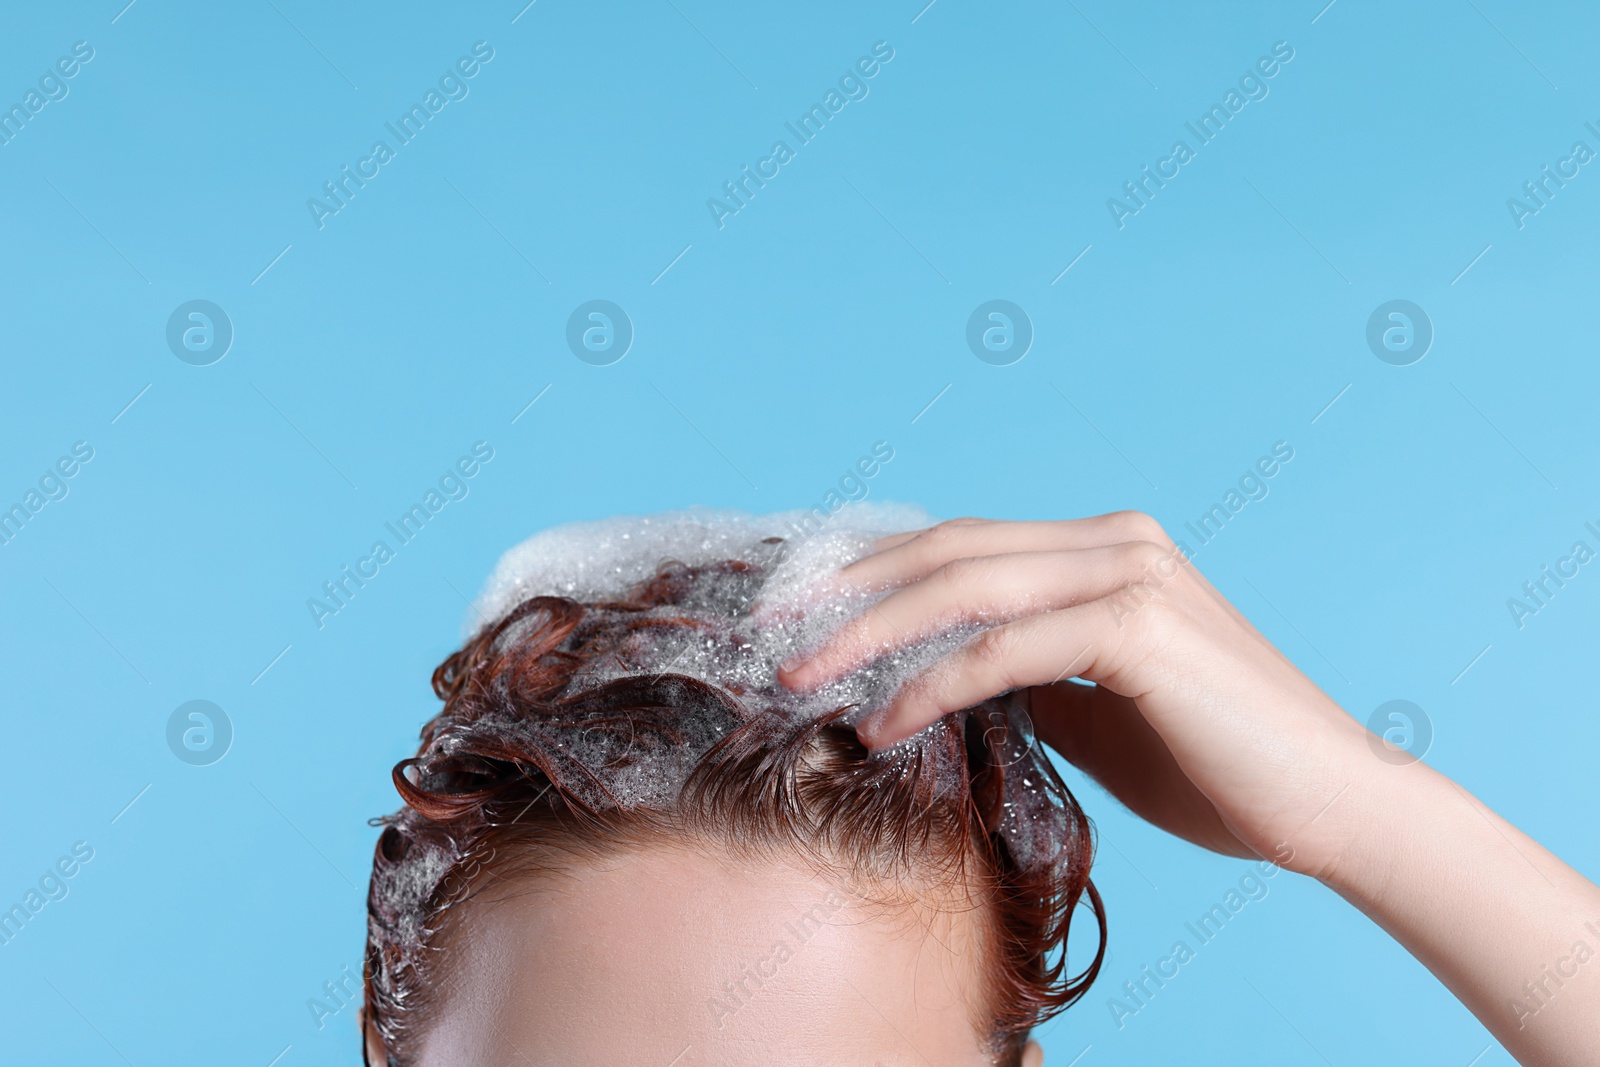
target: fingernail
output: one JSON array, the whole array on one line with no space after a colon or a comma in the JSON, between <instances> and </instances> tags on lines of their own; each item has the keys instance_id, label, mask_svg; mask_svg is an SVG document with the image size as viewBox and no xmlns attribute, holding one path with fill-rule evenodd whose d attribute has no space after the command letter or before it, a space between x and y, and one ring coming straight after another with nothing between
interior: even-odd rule
<instances>
[{"instance_id":1,"label":"fingernail","mask_svg":"<svg viewBox=\"0 0 1600 1067\"><path fill-rule=\"evenodd\" d=\"M806 661L804 655L796 654L782 661L779 666L779 671L785 674L791 674L798 670Z\"/></svg>"}]
</instances>

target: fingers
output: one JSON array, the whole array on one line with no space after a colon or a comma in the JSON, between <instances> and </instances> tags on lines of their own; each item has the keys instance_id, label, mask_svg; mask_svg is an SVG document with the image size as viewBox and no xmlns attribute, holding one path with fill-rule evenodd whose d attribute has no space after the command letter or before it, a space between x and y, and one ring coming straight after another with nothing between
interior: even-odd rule
<instances>
[{"instance_id":1,"label":"fingers","mask_svg":"<svg viewBox=\"0 0 1600 1067\"><path fill-rule=\"evenodd\" d=\"M1154 519L1136 512L1124 511L1083 519L1048 522L1007 522L961 519L879 540L873 553L841 570L840 581L864 590L882 589L920 579L956 559L1016 553L1083 549L1135 541L1147 541L1170 546L1170 540Z\"/></svg>"},{"instance_id":2,"label":"fingers","mask_svg":"<svg viewBox=\"0 0 1600 1067\"><path fill-rule=\"evenodd\" d=\"M842 570L828 575L820 581L790 593L780 601L769 603L762 601L753 606L750 612L752 617L783 615L798 617L804 615L807 608L818 601L847 589L853 593L866 587L844 579ZM927 530L912 530L885 536L874 542L871 551L875 554L924 535ZM950 526L986 524L990 521L974 518L960 518L944 521L940 526Z\"/></svg>"},{"instance_id":3,"label":"fingers","mask_svg":"<svg viewBox=\"0 0 1600 1067\"><path fill-rule=\"evenodd\" d=\"M1013 689L1045 685L1073 676L1097 676L1107 674L1127 632L1118 629L1113 615L1101 603L1090 603L1014 621L981 633L907 685L886 706L858 725L858 735L869 748L878 749L906 739L943 716Z\"/></svg>"},{"instance_id":4,"label":"fingers","mask_svg":"<svg viewBox=\"0 0 1600 1067\"><path fill-rule=\"evenodd\" d=\"M954 526L988 524L994 521L968 517L942 521L935 527L901 532L881 538L873 545L873 552L879 552L921 536L926 533L928 529L933 529L939 526Z\"/></svg>"},{"instance_id":5,"label":"fingers","mask_svg":"<svg viewBox=\"0 0 1600 1067\"><path fill-rule=\"evenodd\" d=\"M832 578L833 582L864 590L887 588L915 581L954 559L1014 552L1074 549L1134 541L1146 541L1176 550L1174 543L1159 522L1145 513L1124 510L1076 520L1037 522L1014 522L961 519L884 539L877 544L875 553L849 565ZM1260 636L1246 618L1182 554L1175 557L1184 564L1182 573L1237 623ZM1144 575L1148 583L1160 588L1180 572L1165 565Z\"/></svg>"},{"instance_id":6,"label":"fingers","mask_svg":"<svg viewBox=\"0 0 1600 1067\"><path fill-rule=\"evenodd\" d=\"M1095 548L1055 552L1022 552L1006 555L958 559L945 564L921 580L896 591L843 626L814 653L783 665L779 679L790 689L807 690L829 682L881 656L967 622L998 623L1041 612L1052 611L1100 598L1123 587L1146 559L1163 551L1150 543L1134 542Z\"/></svg>"}]
</instances>

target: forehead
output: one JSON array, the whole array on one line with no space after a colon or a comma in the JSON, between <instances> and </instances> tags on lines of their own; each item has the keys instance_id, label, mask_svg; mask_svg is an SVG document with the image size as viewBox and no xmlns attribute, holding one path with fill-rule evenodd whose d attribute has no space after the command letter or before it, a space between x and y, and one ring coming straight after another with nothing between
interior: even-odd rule
<instances>
[{"instance_id":1,"label":"forehead","mask_svg":"<svg viewBox=\"0 0 1600 1067\"><path fill-rule=\"evenodd\" d=\"M452 934L442 1008L420 1056L424 1067L466 1063L531 1067L639 1064L656 1067L812 1066L821 1062L844 1067L977 1067L991 1063L974 1024L985 981L980 911L909 903L887 907L815 872L708 852L649 848L587 863L546 881L494 888L462 908Z\"/></svg>"}]
</instances>

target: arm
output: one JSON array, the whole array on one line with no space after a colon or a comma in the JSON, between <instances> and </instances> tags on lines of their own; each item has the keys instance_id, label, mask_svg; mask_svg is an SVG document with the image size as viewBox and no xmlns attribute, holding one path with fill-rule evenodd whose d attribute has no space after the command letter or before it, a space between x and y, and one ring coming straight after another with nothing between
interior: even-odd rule
<instances>
[{"instance_id":1,"label":"arm","mask_svg":"<svg viewBox=\"0 0 1600 1067\"><path fill-rule=\"evenodd\" d=\"M1323 881L1379 924L1440 979L1521 1064L1553 1067L1594 1062L1600 1042L1600 890L1447 777L1419 763L1363 784L1345 817L1365 820L1367 835Z\"/></svg>"},{"instance_id":2,"label":"arm","mask_svg":"<svg viewBox=\"0 0 1600 1067\"><path fill-rule=\"evenodd\" d=\"M1134 512L1066 522L1005 523L962 520L888 539L841 575L858 588L896 590L782 675L786 685L805 689L847 672L896 646L964 620L981 618L998 623L933 667L857 728L866 744L880 748L909 736L943 714L1015 688L1032 687L1037 734L1144 818L1191 841L1225 854L1266 858L1324 882L1386 929L1446 984L1522 1064L1569 1066L1590 1061L1600 1044L1600 890L1432 768L1380 759L1383 746L1285 658L1187 562L1153 520Z\"/></svg>"}]
</instances>

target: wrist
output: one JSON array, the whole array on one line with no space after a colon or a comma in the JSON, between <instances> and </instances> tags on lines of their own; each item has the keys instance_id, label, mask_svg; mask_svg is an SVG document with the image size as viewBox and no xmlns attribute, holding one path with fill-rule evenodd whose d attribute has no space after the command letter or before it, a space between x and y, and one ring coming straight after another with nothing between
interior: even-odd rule
<instances>
[{"instance_id":1,"label":"wrist","mask_svg":"<svg viewBox=\"0 0 1600 1067\"><path fill-rule=\"evenodd\" d=\"M1340 800L1342 830L1356 830L1319 879L1381 926L1448 987L1519 1062L1560 1067L1589 1064L1600 1035L1600 978L1586 969L1570 975L1574 960L1592 956L1592 937L1600 932L1600 890L1442 773L1419 764L1370 767Z\"/></svg>"},{"instance_id":2,"label":"wrist","mask_svg":"<svg viewBox=\"0 0 1600 1067\"><path fill-rule=\"evenodd\" d=\"M1406 867L1428 862L1429 830L1452 787L1449 779L1421 762L1398 766L1371 759L1368 753L1367 766L1361 767L1323 818L1330 820L1330 836L1338 842L1317 870L1307 872L1368 914L1380 909L1396 884L1405 880Z\"/></svg>"}]
</instances>

